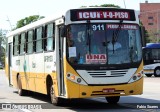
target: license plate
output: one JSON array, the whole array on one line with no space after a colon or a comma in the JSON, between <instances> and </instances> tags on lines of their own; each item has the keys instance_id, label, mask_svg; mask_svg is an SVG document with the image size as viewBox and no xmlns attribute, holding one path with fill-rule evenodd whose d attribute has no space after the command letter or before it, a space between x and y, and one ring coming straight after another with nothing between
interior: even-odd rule
<instances>
[{"instance_id":1,"label":"license plate","mask_svg":"<svg viewBox=\"0 0 160 112\"><path fill-rule=\"evenodd\" d=\"M105 93L111 93L115 92L115 89L113 88L104 88L102 91Z\"/></svg>"}]
</instances>

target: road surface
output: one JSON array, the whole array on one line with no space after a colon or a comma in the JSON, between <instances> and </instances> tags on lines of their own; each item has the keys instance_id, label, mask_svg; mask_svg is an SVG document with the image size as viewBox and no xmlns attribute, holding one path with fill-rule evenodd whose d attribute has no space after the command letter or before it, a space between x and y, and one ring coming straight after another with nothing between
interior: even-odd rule
<instances>
[{"instance_id":1,"label":"road surface","mask_svg":"<svg viewBox=\"0 0 160 112\"><path fill-rule=\"evenodd\" d=\"M48 112L52 111L57 112L80 112L87 111L85 112L91 111L98 112L96 111L104 112L108 111L117 112L123 111L124 112L129 112L127 111L134 112L160 112L160 78L152 77L149 78L147 77L144 78L144 92L142 95L128 96L124 96L122 97L117 105L109 105L105 99L106 98L101 97L97 98L83 99L73 100L68 102L62 106L55 106L51 104L50 105L50 100L46 95L35 93L30 94L32 95L24 96L19 96L16 89L8 86L7 78L5 76L4 70L0 70L0 108L2 108L2 103L3 105L3 109L0 109L1 112L43 112L47 111ZM35 104L33 105L38 107L35 110L33 106L28 109L23 108L13 109L6 109L5 107L6 102L8 104L12 104L12 106L15 104L19 106L25 106L29 104ZM45 108L43 109L38 109L40 108ZM16 106L13 107L16 108ZM150 108L150 109L147 108L151 107ZM158 107L159 109L156 108Z\"/></svg>"}]
</instances>

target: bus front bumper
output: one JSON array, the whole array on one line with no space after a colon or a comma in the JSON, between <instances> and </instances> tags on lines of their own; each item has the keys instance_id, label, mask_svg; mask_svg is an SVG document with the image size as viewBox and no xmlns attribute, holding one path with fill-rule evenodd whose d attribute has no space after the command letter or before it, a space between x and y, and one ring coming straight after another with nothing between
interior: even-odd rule
<instances>
[{"instance_id":1,"label":"bus front bumper","mask_svg":"<svg viewBox=\"0 0 160 112\"><path fill-rule=\"evenodd\" d=\"M142 78L135 82L127 84L112 85L108 85L100 86L102 85L94 86L89 86L83 85L79 85L70 81L68 81L68 85L67 96L69 98L82 98L97 97L114 96L120 96L135 95L139 95L143 93L143 76Z\"/></svg>"}]
</instances>

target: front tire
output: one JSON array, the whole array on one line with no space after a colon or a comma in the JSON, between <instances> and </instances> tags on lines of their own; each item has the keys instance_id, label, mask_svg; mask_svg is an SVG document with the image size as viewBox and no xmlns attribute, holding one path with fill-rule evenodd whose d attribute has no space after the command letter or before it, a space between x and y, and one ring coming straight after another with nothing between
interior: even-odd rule
<instances>
[{"instance_id":1,"label":"front tire","mask_svg":"<svg viewBox=\"0 0 160 112\"><path fill-rule=\"evenodd\" d=\"M62 99L55 96L55 91L54 90L53 83L50 88L50 93L51 103L57 106L62 104Z\"/></svg>"},{"instance_id":2,"label":"front tire","mask_svg":"<svg viewBox=\"0 0 160 112\"><path fill-rule=\"evenodd\" d=\"M113 104L117 104L120 98L120 96L113 96L111 97L105 97L108 103Z\"/></svg>"},{"instance_id":3,"label":"front tire","mask_svg":"<svg viewBox=\"0 0 160 112\"><path fill-rule=\"evenodd\" d=\"M159 67L155 69L154 72L154 76L156 77L160 77L160 67Z\"/></svg>"}]
</instances>

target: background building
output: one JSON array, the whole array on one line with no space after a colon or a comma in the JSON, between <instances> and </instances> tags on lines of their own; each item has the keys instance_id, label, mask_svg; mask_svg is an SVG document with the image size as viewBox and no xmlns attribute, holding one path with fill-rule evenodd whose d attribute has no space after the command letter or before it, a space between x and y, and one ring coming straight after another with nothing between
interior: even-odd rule
<instances>
[{"instance_id":1,"label":"background building","mask_svg":"<svg viewBox=\"0 0 160 112\"><path fill-rule=\"evenodd\" d=\"M148 32L148 35L152 43L153 42L159 42L160 38L159 40L160 34L160 3L148 3L148 1L146 0L145 3L140 3L140 19L142 23L145 27L145 28Z\"/></svg>"}]
</instances>

